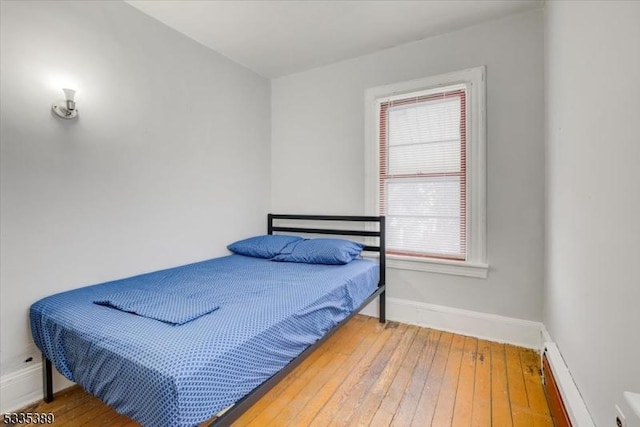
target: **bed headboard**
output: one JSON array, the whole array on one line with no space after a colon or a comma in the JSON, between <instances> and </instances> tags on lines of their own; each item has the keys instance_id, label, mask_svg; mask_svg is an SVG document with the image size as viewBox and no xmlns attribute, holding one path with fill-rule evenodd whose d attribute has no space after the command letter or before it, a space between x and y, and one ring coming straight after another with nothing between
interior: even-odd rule
<instances>
[{"instance_id":1,"label":"bed headboard","mask_svg":"<svg viewBox=\"0 0 640 427\"><path fill-rule=\"evenodd\" d=\"M275 232L283 232L345 236L351 236L372 237L378 239L378 245L365 245L363 250L375 252L379 252L380 274L380 281L379 286L384 286L386 277L385 216L349 216L327 215L306 215L284 214L268 214L268 234L272 234ZM333 222L356 223L368 225L373 225L378 224L377 230L359 229L357 227L349 228L336 228L324 227L320 228L312 227L302 226L280 226L274 225L274 220L301 221L324 221Z\"/></svg>"}]
</instances>

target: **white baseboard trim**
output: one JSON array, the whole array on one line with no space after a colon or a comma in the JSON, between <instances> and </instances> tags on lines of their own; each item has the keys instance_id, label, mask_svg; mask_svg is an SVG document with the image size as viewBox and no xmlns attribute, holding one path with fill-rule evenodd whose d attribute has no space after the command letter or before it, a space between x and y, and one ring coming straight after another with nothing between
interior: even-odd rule
<instances>
[{"instance_id":1,"label":"white baseboard trim","mask_svg":"<svg viewBox=\"0 0 640 427\"><path fill-rule=\"evenodd\" d=\"M386 318L391 320L440 330L519 346L538 350L542 350L542 332L544 328L543 323L526 320L460 309L425 303L386 297ZM360 312L366 315L378 317L378 304L377 299Z\"/></svg>"},{"instance_id":2,"label":"white baseboard trim","mask_svg":"<svg viewBox=\"0 0 640 427\"><path fill-rule=\"evenodd\" d=\"M42 375L42 363L40 362L28 367L0 377L0 413L14 412L42 399L43 394ZM54 370L53 381L54 392L56 392L74 385L74 383L61 376L59 373Z\"/></svg>"},{"instance_id":3,"label":"white baseboard trim","mask_svg":"<svg viewBox=\"0 0 640 427\"><path fill-rule=\"evenodd\" d=\"M564 404L570 419L573 426L586 427L596 427L580 393L560 352L556 344L552 342L544 342L544 352L545 352L558 387Z\"/></svg>"}]
</instances>

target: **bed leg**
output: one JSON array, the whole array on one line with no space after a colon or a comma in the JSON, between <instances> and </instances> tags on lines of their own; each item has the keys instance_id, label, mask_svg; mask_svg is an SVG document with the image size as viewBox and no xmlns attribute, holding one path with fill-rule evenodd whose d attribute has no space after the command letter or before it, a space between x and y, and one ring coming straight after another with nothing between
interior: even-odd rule
<instances>
[{"instance_id":1,"label":"bed leg","mask_svg":"<svg viewBox=\"0 0 640 427\"><path fill-rule=\"evenodd\" d=\"M386 321L386 291L382 291L379 297L379 322L381 323L385 323Z\"/></svg>"},{"instance_id":2,"label":"bed leg","mask_svg":"<svg viewBox=\"0 0 640 427\"><path fill-rule=\"evenodd\" d=\"M53 401L53 394L52 371L52 366L50 361L43 355L43 398L44 402L48 403Z\"/></svg>"}]
</instances>

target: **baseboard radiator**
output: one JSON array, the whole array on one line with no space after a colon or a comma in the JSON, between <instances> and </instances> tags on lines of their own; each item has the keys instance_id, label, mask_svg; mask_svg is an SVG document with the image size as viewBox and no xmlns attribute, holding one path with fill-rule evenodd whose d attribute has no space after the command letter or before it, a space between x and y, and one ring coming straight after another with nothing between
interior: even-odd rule
<instances>
[{"instance_id":1,"label":"baseboard radiator","mask_svg":"<svg viewBox=\"0 0 640 427\"><path fill-rule=\"evenodd\" d=\"M547 395L550 410L556 427L595 427L590 415L568 369L560 352L555 343L547 342L544 346L542 357L543 375L545 391Z\"/></svg>"}]
</instances>

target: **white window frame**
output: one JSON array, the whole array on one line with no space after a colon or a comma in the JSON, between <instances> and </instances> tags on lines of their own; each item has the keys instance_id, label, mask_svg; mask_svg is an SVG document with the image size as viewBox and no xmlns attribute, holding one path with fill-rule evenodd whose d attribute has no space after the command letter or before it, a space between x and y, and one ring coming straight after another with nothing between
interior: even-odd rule
<instances>
[{"instance_id":1,"label":"white window frame","mask_svg":"<svg viewBox=\"0 0 640 427\"><path fill-rule=\"evenodd\" d=\"M390 268L441 273L480 278L487 278L489 267L486 260L486 124L485 101L485 66L404 82L367 89L365 93L365 212L369 215L379 215L379 112L380 104L396 98L401 98L405 94L422 91L431 91L440 87L461 84L466 85L467 175L466 261L459 261L388 254L387 259Z\"/></svg>"}]
</instances>

